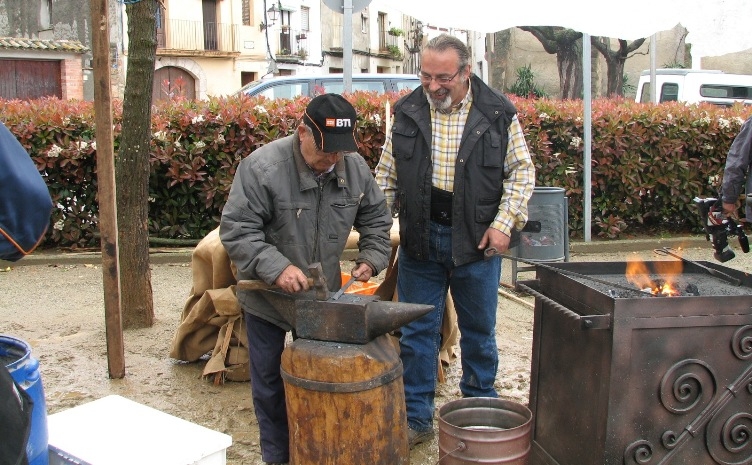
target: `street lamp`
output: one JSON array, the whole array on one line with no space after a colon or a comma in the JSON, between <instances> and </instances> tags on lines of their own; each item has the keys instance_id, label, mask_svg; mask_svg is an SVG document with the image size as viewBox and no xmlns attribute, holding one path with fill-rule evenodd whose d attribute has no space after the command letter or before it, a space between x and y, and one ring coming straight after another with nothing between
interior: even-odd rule
<instances>
[{"instance_id":1,"label":"street lamp","mask_svg":"<svg viewBox=\"0 0 752 465\"><path fill-rule=\"evenodd\" d=\"M267 11L268 24L273 25L276 21L278 19L278 15L281 11L281 5L278 1L276 4L272 4L272 5Z\"/></svg>"},{"instance_id":2,"label":"street lamp","mask_svg":"<svg viewBox=\"0 0 752 465\"><path fill-rule=\"evenodd\" d=\"M266 10L265 14L265 18L266 22L259 23L259 27L260 31L263 31L270 27L274 26L274 25L280 14L282 10L281 5L281 1L277 0L277 2L272 4L270 8Z\"/></svg>"}]
</instances>

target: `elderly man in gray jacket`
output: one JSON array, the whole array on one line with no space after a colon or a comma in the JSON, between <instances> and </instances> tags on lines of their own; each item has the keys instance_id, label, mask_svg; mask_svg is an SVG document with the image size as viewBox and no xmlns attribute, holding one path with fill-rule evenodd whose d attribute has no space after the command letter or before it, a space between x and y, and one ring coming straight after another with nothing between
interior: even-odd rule
<instances>
[{"instance_id":1,"label":"elderly man in gray jacket","mask_svg":"<svg viewBox=\"0 0 752 465\"><path fill-rule=\"evenodd\" d=\"M391 250L389 233L392 223L385 199L364 159L358 154L355 138L356 112L349 102L338 94L325 94L311 100L294 134L263 146L242 161L238 167L220 223L220 238L237 270L237 279L260 279L289 293L309 290L307 265L320 261L331 291L341 288L340 259L353 226L360 234L359 253L351 275L364 282L386 268ZM279 371L286 333L292 329L258 291L238 290L238 299L244 311L249 347L253 403L260 430L262 459L266 463L285 463L289 460L288 431L284 387Z\"/></svg>"}]
</instances>

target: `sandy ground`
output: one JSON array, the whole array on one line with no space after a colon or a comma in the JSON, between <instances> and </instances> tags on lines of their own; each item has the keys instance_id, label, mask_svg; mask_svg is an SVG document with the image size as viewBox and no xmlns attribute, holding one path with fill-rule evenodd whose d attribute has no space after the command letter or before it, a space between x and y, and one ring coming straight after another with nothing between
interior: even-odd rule
<instances>
[{"instance_id":1,"label":"sandy ground","mask_svg":"<svg viewBox=\"0 0 752 465\"><path fill-rule=\"evenodd\" d=\"M126 371L125 379L112 380L108 376L101 268L95 257L90 263L64 264L49 261L1 269L0 275L0 332L25 340L33 347L33 355L39 362L49 415L112 394L117 394L173 415L232 436L233 444L227 451L227 464L261 465L257 425L253 411L248 383L229 382L218 387L200 378L204 363L182 363L168 358L169 345L191 286L191 270L188 261L151 266L157 322L152 328L124 332ZM501 295L499 304L497 333L500 362L496 386L502 398L526 404L528 400L533 318L532 297L512 300ZM437 394L437 408L447 402L458 398L459 362L455 361L448 367L446 383L440 385ZM649 252L618 252L616 247L612 253L571 254L570 261L622 261L629 255L651 260L660 259ZM415 447L410 456L412 465L434 465L438 460L438 445L435 441ZM752 258L737 251L737 257L724 265L732 268L752 272ZM684 253L688 259L712 261L712 248L708 247L686 249ZM510 263L505 260L502 282L511 283ZM522 273L520 279L531 278L533 273ZM505 285L499 290L511 292Z\"/></svg>"}]
</instances>

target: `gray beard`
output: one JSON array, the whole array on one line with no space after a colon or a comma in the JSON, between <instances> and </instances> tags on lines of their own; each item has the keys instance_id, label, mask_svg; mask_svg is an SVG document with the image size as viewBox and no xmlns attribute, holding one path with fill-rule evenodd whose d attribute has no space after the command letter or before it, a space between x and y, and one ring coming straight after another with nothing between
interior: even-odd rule
<instances>
[{"instance_id":1,"label":"gray beard","mask_svg":"<svg viewBox=\"0 0 752 465\"><path fill-rule=\"evenodd\" d=\"M452 105L451 97L449 93L442 99L438 100L434 98L428 93L426 93L427 98L431 106L435 109L441 111L445 111L450 109Z\"/></svg>"}]
</instances>

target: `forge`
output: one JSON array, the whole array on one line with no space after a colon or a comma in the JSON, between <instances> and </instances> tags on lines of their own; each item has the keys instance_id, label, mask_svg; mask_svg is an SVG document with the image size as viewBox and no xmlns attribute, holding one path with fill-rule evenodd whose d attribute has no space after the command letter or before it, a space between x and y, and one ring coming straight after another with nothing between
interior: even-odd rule
<instances>
[{"instance_id":1,"label":"forge","mask_svg":"<svg viewBox=\"0 0 752 465\"><path fill-rule=\"evenodd\" d=\"M680 273L671 277L660 275L661 262L645 262L647 273L656 280L673 280L683 292L677 296L657 296L637 290L631 291L626 276L627 262L567 263L536 267L536 279L518 282L518 289L535 295L535 307L529 407L533 414L531 464L549 465L752 464L752 278L744 273L709 262L686 263ZM740 286L710 274L702 267L710 267L740 280Z\"/></svg>"}]
</instances>

